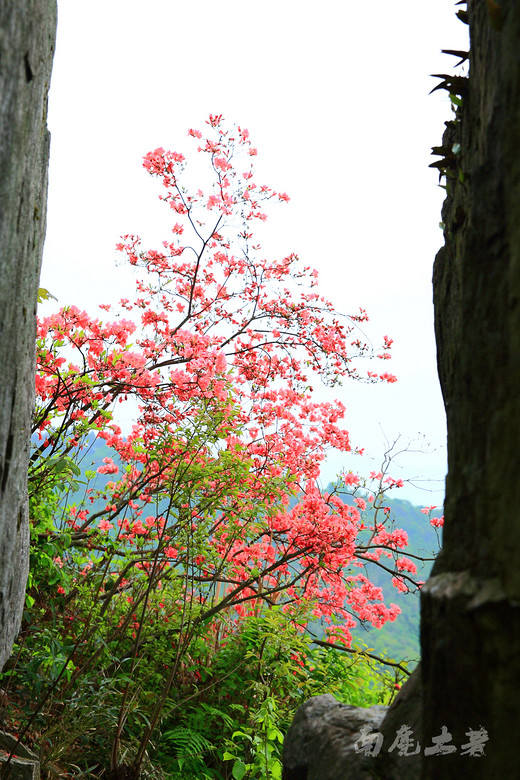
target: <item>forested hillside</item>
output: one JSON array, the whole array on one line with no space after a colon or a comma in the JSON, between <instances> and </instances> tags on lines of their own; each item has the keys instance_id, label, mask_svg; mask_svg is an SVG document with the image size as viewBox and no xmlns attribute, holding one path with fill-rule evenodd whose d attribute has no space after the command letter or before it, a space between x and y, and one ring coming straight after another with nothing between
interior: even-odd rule
<instances>
[{"instance_id":1,"label":"forested hillside","mask_svg":"<svg viewBox=\"0 0 520 780\"><path fill-rule=\"evenodd\" d=\"M385 654L397 661L408 659L419 659L420 653L419 627L420 623L419 593L400 593L392 586L389 575L384 571L372 566L371 573L371 580L382 588L386 602L394 602L401 608L401 613L394 622L385 624L379 630L372 627L356 629L353 633L356 641L361 641L372 647L377 654ZM406 552L428 560L423 563L417 561L418 567L417 578L423 581L427 580L433 563L432 559L440 546L440 535L428 522L420 508L405 500L393 499L388 501L396 526L405 530L410 541Z\"/></svg>"}]
</instances>

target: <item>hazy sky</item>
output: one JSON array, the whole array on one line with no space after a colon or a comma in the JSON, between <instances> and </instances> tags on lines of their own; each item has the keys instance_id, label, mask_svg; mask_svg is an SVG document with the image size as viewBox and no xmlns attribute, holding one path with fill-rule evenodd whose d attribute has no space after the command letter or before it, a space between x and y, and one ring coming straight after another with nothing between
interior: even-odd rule
<instances>
[{"instance_id":1,"label":"hazy sky","mask_svg":"<svg viewBox=\"0 0 520 780\"><path fill-rule=\"evenodd\" d=\"M47 237L41 283L58 297L59 305L75 304L97 314L96 304L117 300L129 289L130 277L116 263L115 244L125 232L141 234L145 248L168 237L170 213L158 200L159 185L142 169L142 155L159 146L179 150L189 148L186 129L201 126L211 111L247 127L258 150L257 179L291 195L290 205L274 209L266 230L265 250L283 256L293 250L320 272L321 288L341 312L355 312L360 305L369 312L374 340L386 333L394 339L393 362L383 367L398 375L398 383L379 387L347 384L335 392L347 406L346 424L355 443L366 448L367 456L355 464L362 471L371 471L384 454L385 441L401 435L403 443L423 434L434 454L402 458L395 474L403 478L421 477L423 491L407 488L395 494L422 504L442 503L446 453L444 412L436 373L431 284L432 263L443 237L438 226L443 193L431 163L430 147L440 143L444 122L452 115L446 92L428 94L436 82L428 74L452 72L455 60L440 49L467 49L467 28L456 19L454 0L373 0L367 2L280 0L147 0L62 0L59 4L58 40L51 87L49 124L52 136ZM324 476L327 480L344 462L333 458Z\"/></svg>"}]
</instances>

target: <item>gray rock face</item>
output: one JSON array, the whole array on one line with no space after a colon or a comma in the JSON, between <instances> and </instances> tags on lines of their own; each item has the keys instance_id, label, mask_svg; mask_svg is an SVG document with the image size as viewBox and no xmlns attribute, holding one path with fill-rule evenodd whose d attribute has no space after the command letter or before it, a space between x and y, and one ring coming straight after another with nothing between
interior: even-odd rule
<instances>
[{"instance_id":1,"label":"gray rock face","mask_svg":"<svg viewBox=\"0 0 520 780\"><path fill-rule=\"evenodd\" d=\"M34 350L36 305L41 259L45 230L49 136L46 126L47 101L55 39L56 21L56 0L2 0L0 7L0 367L1 374L0 391L0 669L10 653L20 620L28 569L28 542L27 469L34 382Z\"/></svg>"},{"instance_id":2,"label":"gray rock face","mask_svg":"<svg viewBox=\"0 0 520 780\"><path fill-rule=\"evenodd\" d=\"M24 758L16 757L12 757L9 766L10 769L9 780L40 780L41 775L39 762ZM5 763L7 763L7 758L0 754L0 767Z\"/></svg>"},{"instance_id":3,"label":"gray rock face","mask_svg":"<svg viewBox=\"0 0 520 780\"><path fill-rule=\"evenodd\" d=\"M315 696L299 708L284 741L283 762L283 780L387 780L418 780L421 772L421 752L415 752L421 737L421 684L420 669L416 669L390 707L378 706L363 708L341 704L331 695ZM410 746L405 748L398 740L404 728L411 735Z\"/></svg>"},{"instance_id":4,"label":"gray rock face","mask_svg":"<svg viewBox=\"0 0 520 780\"><path fill-rule=\"evenodd\" d=\"M361 748L362 728L366 734L378 732L388 708L381 706L362 708L341 704L332 695L326 694L312 698L299 708L284 742L283 757L283 780L347 780L347 778L373 778L374 757L356 751L356 747Z\"/></svg>"},{"instance_id":5,"label":"gray rock face","mask_svg":"<svg viewBox=\"0 0 520 780\"><path fill-rule=\"evenodd\" d=\"M13 751L14 755L10 759L9 764L10 772L8 776L9 780L40 780L41 775L40 770L40 763L37 755L32 751L21 744L11 735L3 731L0 731L0 769L3 764L7 764L9 754Z\"/></svg>"}]
</instances>

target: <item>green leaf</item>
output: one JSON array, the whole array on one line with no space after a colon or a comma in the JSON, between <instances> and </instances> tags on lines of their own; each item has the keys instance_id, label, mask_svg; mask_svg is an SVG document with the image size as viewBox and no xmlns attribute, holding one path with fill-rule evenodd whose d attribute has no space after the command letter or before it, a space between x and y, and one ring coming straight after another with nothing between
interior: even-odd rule
<instances>
[{"instance_id":1,"label":"green leaf","mask_svg":"<svg viewBox=\"0 0 520 780\"><path fill-rule=\"evenodd\" d=\"M233 765L232 775L235 780L242 780L246 772L246 766L243 762L239 760Z\"/></svg>"},{"instance_id":2,"label":"green leaf","mask_svg":"<svg viewBox=\"0 0 520 780\"><path fill-rule=\"evenodd\" d=\"M250 740L251 742L251 735L239 730L236 731L232 733L232 739L235 739L236 736L241 736L246 738Z\"/></svg>"},{"instance_id":3,"label":"green leaf","mask_svg":"<svg viewBox=\"0 0 520 780\"><path fill-rule=\"evenodd\" d=\"M56 300L58 299L45 288L41 287L38 290L37 299L38 303L42 303L45 300L51 299Z\"/></svg>"},{"instance_id":4,"label":"green leaf","mask_svg":"<svg viewBox=\"0 0 520 780\"><path fill-rule=\"evenodd\" d=\"M449 95L451 103L459 107L463 106L462 105L462 99L456 95L452 93Z\"/></svg>"}]
</instances>

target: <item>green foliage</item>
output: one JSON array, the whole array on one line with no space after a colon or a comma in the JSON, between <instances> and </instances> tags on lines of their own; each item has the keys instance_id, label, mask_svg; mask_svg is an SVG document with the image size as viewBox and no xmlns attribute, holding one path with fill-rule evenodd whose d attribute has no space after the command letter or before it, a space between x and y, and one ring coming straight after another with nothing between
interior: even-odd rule
<instances>
[{"instance_id":1,"label":"green foliage","mask_svg":"<svg viewBox=\"0 0 520 780\"><path fill-rule=\"evenodd\" d=\"M232 775L235 780L241 780L245 775L249 778L271 778L279 780L282 774L281 749L283 742L283 734L277 726L278 718L278 705L274 696L266 695L253 717L251 726L246 726L233 732L223 756L224 761L233 761L232 768Z\"/></svg>"},{"instance_id":2,"label":"green foliage","mask_svg":"<svg viewBox=\"0 0 520 780\"><path fill-rule=\"evenodd\" d=\"M387 703L395 692L395 678L367 661L361 643L357 654L317 647L303 627L309 623L311 606L303 602L290 619L276 604L243 618L238 626L227 618L226 610L213 614L207 609L216 595L201 588L201 603L190 602L189 615L181 608L187 581L164 576L159 590L147 591L147 576L133 567L128 579L105 541L102 555L93 548L72 545L71 532L60 525L65 501L71 498L81 507L81 485L77 469L67 456L55 459L33 475L37 488L31 497L31 578L22 632L13 661L2 676L21 708L28 716L36 701L44 702L33 723L43 749L43 766L74 767L75 777L102 777L108 767L108 750L115 731L122 726L119 758L136 755L142 735L150 725L150 703L162 699L168 677L173 682L164 699L162 714L144 760L149 769L142 776L173 779L189 777L217 780L244 778L262 780L281 777L281 745L296 709L310 697L329 692L342 702L358 706ZM193 556L205 551L204 534L192 535ZM141 625L140 612L146 599L147 623ZM126 701L122 721L121 698ZM412 511L403 501L402 511ZM192 487L179 500L186 500Z\"/></svg>"},{"instance_id":3,"label":"green foliage","mask_svg":"<svg viewBox=\"0 0 520 780\"><path fill-rule=\"evenodd\" d=\"M30 474L29 487L30 528L31 535L30 568L26 600L27 607L33 607L37 597L42 597L52 589L53 595L60 586L64 590L70 586L70 572L63 568L62 557L71 544L71 535L69 531L58 527L56 518L60 516L64 496L70 491L78 492L81 470L71 457L64 455L57 457L50 457L43 460Z\"/></svg>"},{"instance_id":4,"label":"green foliage","mask_svg":"<svg viewBox=\"0 0 520 780\"><path fill-rule=\"evenodd\" d=\"M281 750L283 738L297 708L310 696L330 692L343 702L361 706L369 706L389 698L394 680L387 679L386 688L380 675L361 657L314 646L310 638L297 626L289 622L280 610L272 609L262 615L245 619L240 631L229 636L216 655L209 651L207 643L194 643L190 650L193 664L189 672L198 669L202 672L196 686L197 692L192 701L181 707L174 706L163 720L160 739L155 757L172 777L236 778L241 777L264 779L281 777ZM195 745L190 742L194 733L204 739ZM192 748L182 749L184 743Z\"/></svg>"},{"instance_id":5,"label":"green foliage","mask_svg":"<svg viewBox=\"0 0 520 780\"><path fill-rule=\"evenodd\" d=\"M41 287L39 289L38 287L37 298L37 303L41 303L46 300L51 300L49 299L57 300L57 298L45 288Z\"/></svg>"},{"instance_id":6,"label":"green foliage","mask_svg":"<svg viewBox=\"0 0 520 780\"><path fill-rule=\"evenodd\" d=\"M181 773L189 771L192 776L200 776L198 772L204 772L205 765L204 756L215 750L215 746L196 729L178 726L163 732L161 740L162 747L161 762L165 770Z\"/></svg>"},{"instance_id":7,"label":"green foliage","mask_svg":"<svg viewBox=\"0 0 520 780\"><path fill-rule=\"evenodd\" d=\"M150 590L147 573L118 559L112 536L105 536L102 550L97 549L95 535L81 536L62 523L63 514L83 510L82 488L95 476L84 469L84 483L78 466L66 455L44 459L31 475L31 576L22 631L11 662L2 676L2 686L9 688L22 713L29 717L36 701L42 704L31 724L42 747L44 773L51 764L74 770L74 777L102 777L109 767L109 746L120 727L119 761L136 756L142 735L151 725L150 702L162 701L162 712L144 758L144 777L178 779L188 777L216 780L247 778L262 780L281 777L281 745L296 709L309 697L329 692L343 702L361 707L390 701L398 678L367 660L361 640L367 635L357 636L358 654L313 645L312 635L302 628L310 623L312 605L302 602L289 618L278 605L259 608L236 624L229 609L212 612L211 605L220 599L218 590L200 584L200 600L185 601L189 579L163 575L160 587ZM423 539L424 517L406 502L394 502L398 521L411 530L412 543L420 552L435 545L431 534ZM188 479L178 486L178 505L190 502L202 477L195 463ZM208 553L203 522L189 540L193 557ZM98 493L91 493L94 510L111 499L109 481L102 476ZM215 463L215 477L232 471L237 464L227 451ZM136 540L135 557L145 549L146 540ZM252 524L262 507L251 508ZM245 462L239 460L237 486ZM166 680L172 683L165 696ZM391 653L401 659L397 648Z\"/></svg>"}]
</instances>

